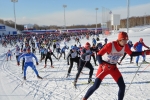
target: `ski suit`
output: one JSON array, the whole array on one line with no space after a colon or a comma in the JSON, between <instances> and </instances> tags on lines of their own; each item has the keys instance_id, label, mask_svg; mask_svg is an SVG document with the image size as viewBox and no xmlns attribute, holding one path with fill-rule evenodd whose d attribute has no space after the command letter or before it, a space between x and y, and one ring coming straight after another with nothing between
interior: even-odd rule
<instances>
[{"instance_id":1,"label":"ski suit","mask_svg":"<svg viewBox=\"0 0 150 100\"><path fill-rule=\"evenodd\" d=\"M139 42L141 41L137 42L134 44L134 49L139 52L143 51L142 50L142 48L143 46L149 49L150 48L143 43L145 42ZM139 56L137 56L136 61L137 65L138 64L139 58ZM143 61L145 61L145 56L141 56L143 57Z\"/></svg>"},{"instance_id":2,"label":"ski suit","mask_svg":"<svg viewBox=\"0 0 150 100\"><path fill-rule=\"evenodd\" d=\"M38 71L37 71L35 66L33 62L33 59L31 58L35 58L37 64L38 62L38 60L36 56L32 53L26 53L18 57L18 62L20 62L20 60L23 56L25 58L24 67L24 77L26 77L26 71L28 66L29 66L33 69L37 76L38 76Z\"/></svg>"},{"instance_id":3,"label":"ski suit","mask_svg":"<svg viewBox=\"0 0 150 100\"><path fill-rule=\"evenodd\" d=\"M70 66L68 70L68 74L72 73L71 72L71 70L73 66L73 62L76 62L77 64L77 70L79 66L79 59L81 58L77 56L80 55L78 51L74 50L73 52L72 48L68 54L67 59L68 66L69 64L69 57L70 59Z\"/></svg>"},{"instance_id":4,"label":"ski suit","mask_svg":"<svg viewBox=\"0 0 150 100\"><path fill-rule=\"evenodd\" d=\"M93 93L96 89L98 89L102 81L105 77L106 75L110 74L118 85L119 86L118 99L119 100L123 100L125 89L125 85L122 75L118 69L116 65L119 59L124 53L125 52L131 56L145 55L144 54L144 52L132 52L127 44L124 46L123 47L118 44L118 41L115 41L111 42L107 44L98 52L98 56L97 56L99 64L100 64L98 69L97 72L95 81L92 87L91 86L84 97L84 99L88 99ZM106 58L102 59L102 56L105 56L106 54Z\"/></svg>"},{"instance_id":5,"label":"ski suit","mask_svg":"<svg viewBox=\"0 0 150 100\"><path fill-rule=\"evenodd\" d=\"M75 80L77 83L77 80L84 66L85 67L86 67L90 69L89 75L89 79L93 78L92 77L94 68L93 67L91 63L90 64L91 55L92 53L90 49L88 50L87 51L84 47L82 50L82 54L79 61L79 66L78 71L76 75Z\"/></svg>"},{"instance_id":6,"label":"ski suit","mask_svg":"<svg viewBox=\"0 0 150 100\"><path fill-rule=\"evenodd\" d=\"M53 52L51 50L47 52L45 60L45 66L47 63L47 59L49 59L51 63L51 67L53 64L53 62L51 56L52 55L57 59Z\"/></svg>"}]
</instances>

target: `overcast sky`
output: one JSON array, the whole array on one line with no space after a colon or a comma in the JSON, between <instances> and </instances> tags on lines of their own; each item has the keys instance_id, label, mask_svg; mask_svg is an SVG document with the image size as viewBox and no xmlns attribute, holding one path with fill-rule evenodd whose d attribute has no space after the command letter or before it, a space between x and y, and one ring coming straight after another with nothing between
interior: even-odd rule
<instances>
[{"instance_id":1,"label":"overcast sky","mask_svg":"<svg viewBox=\"0 0 150 100\"><path fill-rule=\"evenodd\" d=\"M56 25L63 26L64 24L64 11L63 4L68 5L65 9L65 13L66 25L77 25L86 24L84 25L91 24L95 24L96 22L96 12L95 8L98 8L97 13L97 23L100 23L107 19L109 19L109 15L108 17L110 11L114 14L120 14L121 18L122 19L127 17L127 0L17 0L19 2L15 3L16 13L16 20L17 24L29 24L48 25ZM130 16L139 16L150 15L150 1L148 0L129 0L130 2ZM6 20L14 20L13 3L9 0L0 0L0 18Z\"/></svg>"}]
</instances>

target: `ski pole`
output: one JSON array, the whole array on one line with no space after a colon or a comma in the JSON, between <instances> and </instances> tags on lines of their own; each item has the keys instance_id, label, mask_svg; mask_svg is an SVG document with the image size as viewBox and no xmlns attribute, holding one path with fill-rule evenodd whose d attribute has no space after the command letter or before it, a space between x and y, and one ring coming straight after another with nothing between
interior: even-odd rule
<instances>
[{"instance_id":1,"label":"ski pole","mask_svg":"<svg viewBox=\"0 0 150 100\"><path fill-rule=\"evenodd\" d=\"M143 63L141 63L137 70L135 74L128 87L126 92L124 93L126 94L130 87L134 79L140 68L142 64Z\"/></svg>"},{"instance_id":2,"label":"ski pole","mask_svg":"<svg viewBox=\"0 0 150 100\"><path fill-rule=\"evenodd\" d=\"M150 64L146 66L144 70L140 71L142 72L147 68L150 66ZM139 74L138 73L138 75L139 75Z\"/></svg>"},{"instance_id":3,"label":"ski pole","mask_svg":"<svg viewBox=\"0 0 150 100\"><path fill-rule=\"evenodd\" d=\"M150 64L148 65L147 66L144 70L141 71L143 71L150 66Z\"/></svg>"}]
</instances>

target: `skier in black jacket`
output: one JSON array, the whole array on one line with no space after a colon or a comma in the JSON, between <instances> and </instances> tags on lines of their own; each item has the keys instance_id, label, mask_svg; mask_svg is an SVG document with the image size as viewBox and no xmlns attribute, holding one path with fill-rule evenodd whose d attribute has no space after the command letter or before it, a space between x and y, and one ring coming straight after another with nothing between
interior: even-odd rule
<instances>
[{"instance_id":1,"label":"skier in black jacket","mask_svg":"<svg viewBox=\"0 0 150 100\"><path fill-rule=\"evenodd\" d=\"M46 55L45 61L45 65L44 68L46 68L47 64L47 60L48 58L51 62L51 67L54 68L53 66L53 62L51 56L52 54L58 61L58 59L54 54L50 48Z\"/></svg>"},{"instance_id":2,"label":"skier in black jacket","mask_svg":"<svg viewBox=\"0 0 150 100\"><path fill-rule=\"evenodd\" d=\"M77 70L79 66L79 62L80 56L79 58L80 53L78 52L74 46L73 45L67 57L67 64L69 65L69 57L70 59L70 67L69 67L67 77L70 75L71 70L73 66L73 62L76 62L77 64Z\"/></svg>"}]
</instances>

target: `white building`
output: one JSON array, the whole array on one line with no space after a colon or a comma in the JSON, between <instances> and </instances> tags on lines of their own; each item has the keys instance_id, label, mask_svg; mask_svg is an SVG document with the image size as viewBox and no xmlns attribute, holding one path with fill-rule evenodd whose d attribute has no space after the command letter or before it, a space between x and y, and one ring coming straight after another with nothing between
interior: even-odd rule
<instances>
[{"instance_id":1,"label":"white building","mask_svg":"<svg viewBox=\"0 0 150 100\"><path fill-rule=\"evenodd\" d=\"M35 25L29 24L25 24L24 26L24 30L33 29L33 26Z\"/></svg>"},{"instance_id":2,"label":"white building","mask_svg":"<svg viewBox=\"0 0 150 100\"><path fill-rule=\"evenodd\" d=\"M7 26L3 24L0 24L0 35L3 36L1 35L6 35L11 34L9 35L17 34L17 30L14 28Z\"/></svg>"}]
</instances>

